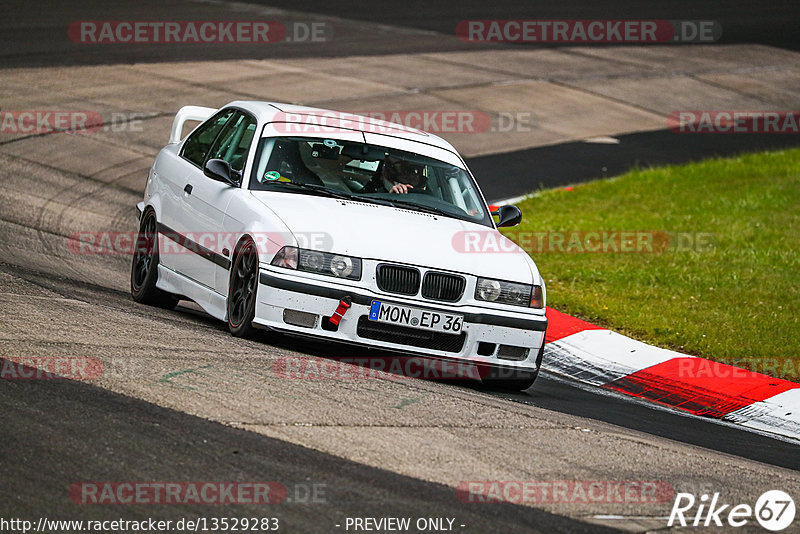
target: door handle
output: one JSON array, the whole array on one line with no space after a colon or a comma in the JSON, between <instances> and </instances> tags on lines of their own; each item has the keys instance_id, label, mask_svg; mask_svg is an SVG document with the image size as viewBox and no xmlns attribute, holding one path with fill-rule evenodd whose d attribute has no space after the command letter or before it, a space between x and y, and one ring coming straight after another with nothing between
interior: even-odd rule
<instances>
[{"instance_id":1,"label":"door handle","mask_svg":"<svg viewBox=\"0 0 800 534\"><path fill-rule=\"evenodd\" d=\"M192 193L193 187L191 184L187 184L184 188L184 192L187 194L191 194Z\"/></svg>"}]
</instances>

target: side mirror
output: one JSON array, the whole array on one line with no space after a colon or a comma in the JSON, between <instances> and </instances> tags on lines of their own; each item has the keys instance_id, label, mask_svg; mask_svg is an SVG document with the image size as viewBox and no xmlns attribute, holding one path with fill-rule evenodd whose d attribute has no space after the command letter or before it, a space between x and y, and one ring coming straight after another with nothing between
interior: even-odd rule
<instances>
[{"instance_id":1,"label":"side mirror","mask_svg":"<svg viewBox=\"0 0 800 534\"><path fill-rule=\"evenodd\" d=\"M496 215L500 218L497 223L497 227L501 227L516 226L521 222L522 214L519 208L513 205L503 205L496 211L492 212L492 215Z\"/></svg>"},{"instance_id":2,"label":"side mirror","mask_svg":"<svg viewBox=\"0 0 800 534\"><path fill-rule=\"evenodd\" d=\"M220 159L209 159L204 166L204 175L214 180L222 182L230 186L238 187L239 173L231 168L229 163L227 161Z\"/></svg>"}]
</instances>

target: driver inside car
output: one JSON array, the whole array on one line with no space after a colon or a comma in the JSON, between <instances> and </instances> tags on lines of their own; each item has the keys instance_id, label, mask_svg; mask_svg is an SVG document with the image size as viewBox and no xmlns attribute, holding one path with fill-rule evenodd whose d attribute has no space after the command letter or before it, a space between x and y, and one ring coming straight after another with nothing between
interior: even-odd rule
<instances>
[{"instance_id":1,"label":"driver inside car","mask_svg":"<svg viewBox=\"0 0 800 534\"><path fill-rule=\"evenodd\" d=\"M362 192L386 192L400 194L406 194L413 191L418 192L426 191L427 179L424 174L423 167L406 161L394 158L390 156L386 157L370 182L366 184Z\"/></svg>"}]
</instances>

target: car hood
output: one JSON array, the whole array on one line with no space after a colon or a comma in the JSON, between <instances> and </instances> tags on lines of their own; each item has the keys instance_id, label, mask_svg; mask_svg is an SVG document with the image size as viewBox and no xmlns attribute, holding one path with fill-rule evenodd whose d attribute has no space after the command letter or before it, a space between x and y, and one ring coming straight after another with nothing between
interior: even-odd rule
<instances>
[{"instance_id":1,"label":"car hood","mask_svg":"<svg viewBox=\"0 0 800 534\"><path fill-rule=\"evenodd\" d=\"M447 217L387 206L311 195L264 191L251 191L255 198L282 220L301 246L309 241L326 245L309 247L363 258L404 263L524 283L540 283L538 271L528 255L496 230L482 225Z\"/></svg>"}]
</instances>

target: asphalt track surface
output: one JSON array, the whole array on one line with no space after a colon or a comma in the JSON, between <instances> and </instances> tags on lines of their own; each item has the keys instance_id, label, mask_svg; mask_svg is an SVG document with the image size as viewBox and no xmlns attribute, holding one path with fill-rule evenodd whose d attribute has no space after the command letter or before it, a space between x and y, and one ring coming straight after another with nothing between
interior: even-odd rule
<instances>
[{"instance_id":1,"label":"asphalt track surface","mask_svg":"<svg viewBox=\"0 0 800 534\"><path fill-rule=\"evenodd\" d=\"M711 20L719 22L723 29L719 44L758 43L793 49L800 47L800 30L796 22L800 19L800 6L795 2L785 0L765 3L742 0L725 1L724 5L708 0L679 0L667 2L608 1L588 2L577 0L553 2L540 0L456 1L430 2L423 0L411 0L407 2L393 2L387 1L371 2L369 9L358 1L332 2L325 0L303 1L304 11L451 34L461 20L527 19L550 20L613 20L626 19ZM255 0L262 4L293 9L296 3L286 0Z\"/></svg>"},{"instance_id":2,"label":"asphalt track surface","mask_svg":"<svg viewBox=\"0 0 800 534\"><path fill-rule=\"evenodd\" d=\"M746 1L726 2L723 10L718 3L683 0L672 2L587 2L576 0L556 3L519 0L447 2L371 2L367 9L362 2L315 0L300 3L283 0L256 0L251 3L290 11L289 20L283 11L275 17L287 21L314 22L317 14L333 18L333 40L320 47L316 42L268 45L200 44L129 44L97 46L73 43L67 36L66 27L75 20L249 20L253 10L238 8L228 10L224 1L181 0L169 3L154 1L109 3L95 0L65 3L54 0L45 0L34 13L26 0L10 0L4 4L5 17L0 23L0 67L19 67L112 64L143 62L320 57L475 50L476 45L451 38L457 23L466 19L652 19L719 20L724 34L717 44L758 43L800 51L800 3L789 1L763 3ZM554 187L622 173L634 167L678 163L745 152L800 146L800 135L730 135L676 134L667 130L618 136L619 144L573 142L469 159L468 163L474 174L481 177L482 189L490 202L518 196L540 187ZM553 45L516 45L482 44L482 48Z\"/></svg>"},{"instance_id":3,"label":"asphalt track surface","mask_svg":"<svg viewBox=\"0 0 800 534\"><path fill-rule=\"evenodd\" d=\"M481 177L481 187L488 201L498 201L527 194L538 188L553 188L621 174L631 169L692 162L712 157L730 157L742 153L784 149L800 146L800 134L777 135L746 134L728 135L680 134L666 130L619 135L616 143L597 143L577 141L467 159L469 167L475 176Z\"/></svg>"},{"instance_id":4,"label":"asphalt track surface","mask_svg":"<svg viewBox=\"0 0 800 534\"><path fill-rule=\"evenodd\" d=\"M282 530L293 532L334 532L349 517L452 517L465 526L460 532L614 532L532 508L504 503L484 508L459 501L451 488L381 470L137 400L77 381L0 381L0 406L4 415L0 467L3 501L0 507L0 517L39 517L92 520L104 520L119 516L129 520L209 517L208 506L176 504L133 507L119 504L78 507L66 497L65 489L78 481L228 481L251 482L280 481L287 489L287 501L268 505L226 505L225 517L279 517Z\"/></svg>"},{"instance_id":5,"label":"asphalt track surface","mask_svg":"<svg viewBox=\"0 0 800 534\"><path fill-rule=\"evenodd\" d=\"M282 57L315 57L443 51L475 48L473 44L438 37L452 36L459 21L469 19L622 19L717 20L724 30L719 44L758 43L796 50L800 49L800 5L790 0L763 2L740 0L725 2L681 0L668 2L590 2L575 0L557 2L516 0L482 1L476 0L435 2L415 0L401 2L381 1L374 2L313 0L300 3L288 0L257 0L252 3L299 12L337 17L349 21L360 21L373 25L363 37L344 21L335 28L335 39L324 48L310 42L307 46L244 46L232 44L216 45L114 45L100 48L74 43L67 38L65 28L74 21L89 20L247 20L247 11L236 11L237 2L227 2L235 8L220 17L220 8L225 2L211 0L162 2L155 0L110 3L99 0L83 0L76 2L38 1L34 10L25 0L4 1L4 16L0 24L0 65L7 67L51 66L192 60L255 59ZM418 30L417 34L395 35L376 25L385 25ZM301 15L297 20L310 21L311 16ZM515 45L486 44L490 47Z\"/></svg>"},{"instance_id":6,"label":"asphalt track surface","mask_svg":"<svg viewBox=\"0 0 800 534\"><path fill-rule=\"evenodd\" d=\"M89 384L67 381L0 381L0 517L111 518L209 516L208 507L76 507L65 496L70 484L83 480L279 480L289 486L313 480L327 485L327 503L313 506L299 503L276 505L275 514L299 533L329 530L346 516L453 516L469 527L463 532L600 532L602 527L551 513L537 507L508 505L462 506L450 487L346 459L258 433L238 429ZM757 4L750 2L729 3L724 16L716 16L713 5L694 2L633 4L593 7L574 2L532 4L528 2L454 3L385 3L367 12L360 3L304 2L304 11L421 29L418 40L386 41L368 49L375 54L460 48L459 42L443 43L427 31L450 32L459 19L472 18L525 18L535 9L537 18L713 18L724 24L724 42L755 42L798 49L798 3ZM767 481L778 471L767 466L800 470L800 447L796 444L635 402L618 395L595 392L544 374L531 391L518 394L488 392L475 385L449 384L437 394L475 398L533 408L538 416L560 418L670 448L683 443L700 458L727 458L738 466L743 458L756 461L747 465ZM0 62L5 67L265 57L366 54L363 40L344 38L329 48L245 50L241 47L159 47L86 49L65 40L63 29L72 20L103 18L107 20L177 18L173 6L157 2L130 4L125 8L100 2L47 2L34 14L26 2L7 3ZM469 164L479 174L490 176L500 162L507 170L503 177L487 180L486 195L494 200L520 194L540 185L558 186L621 171L637 164L669 163L754 149L756 141L745 136L687 136L655 132L622 136L618 145L572 143L474 159ZM19 226L19 207L8 206L0 218L5 250L20 253L11 262L0 265L3 276L55 293L58 298L83 303L77 323L115 311L132 321L151 312L130 302L124 290L128 274L125 261L80 266L43 262L29 251L44 252L64 235L51 233L46 212ZM222 325L197 312L183 307L174 312L152 312L158 322L208 334L215 343L230 343ZM331 358L337 353L328 347L281 337L259 341L264 350ZM181 4L183 18L202 20L210 3ZM759 138L766 149L798 145L796 136ZM103 215L133 221L133 210L120 211L111 203ZM548 476L573 477L567 463L557 463ZM115 283L88 283L96 266L98 279L110 275ZM299 10L297 4L277 0L268 5ZM225 515L249 515L250 509L225 509ZM49 314L48 300L39 301L41 319ZM113 326L123 330L127 323L118 320ZM610 459L592 458L599 466Z\"/></svg>"},{"instance_id":7,"label":"asphalt track surface","mask_svg":"<svg viewBox=\"0 0 800 534\"><path fill-rule=\"evenodd\" d=\"M225 516L276 515L292 532L333 532L345 517L456 517L466 532L603 532L602 528L526 506L507 504L479 505L461 503L451 488L361 464L262 435L230 427L81 382L54 380L0 380L0 408L3 414L2 446L0 452L0 517L107 519L112 517L173 519L210 516L208 506L129 506L123 505L77 506L66 497L66 488L79 481L163 481L196 480L279 481L300 496L311 482L325 487L325 503L286 502L267 507L225 506ZM636 402L616 394L599 393L543 373L532 390L516 394L488 391L476 383L451 383L444 386L457 395L492 395L500 400L573 416L575 421L595 420L667 441L689 444L700 458L712 450L794 470L800 469L799 445ZM130 301L125 292L95 285L67 276L56 276L3 263L0 270L63 298L87 302L93 310L118 309L137 314L149 312ZM292 354L334 359L355 354L350 348L279 336L256 339L265 351L286 349ZM223 325L192 309L182 307L173 312L157 312L157 322L181 324L204 332L205 343L228 337ZM230 357L219 353L218 359L223 362Z\"/></svg>"}]
</instances>

